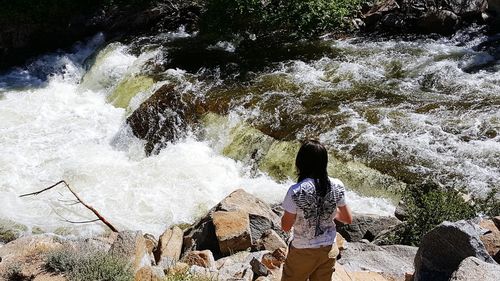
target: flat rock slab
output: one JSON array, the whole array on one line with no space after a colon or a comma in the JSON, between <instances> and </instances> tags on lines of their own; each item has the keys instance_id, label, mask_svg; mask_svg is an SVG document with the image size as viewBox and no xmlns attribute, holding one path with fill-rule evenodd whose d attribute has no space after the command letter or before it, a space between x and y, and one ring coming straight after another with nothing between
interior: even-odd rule
<instances>
[{"instance_id":1,"label":"flat rock slab","mask_svg":"<svg viewBox=\"0 0 500 281\"><path fill-rule=\"evenodd\" d=\"M337 263L341 264L347 271L352 272L370 271L379 273L397 280L404 279L405 273L413 270L413 261L418 248L414 247L401 245L379 246L369 243L352 242L347 244L347 248L342 252L341 257Z\"/></svg>"},{"instance_id":2,"label":"flat rock slab","mask_svg":"<svg viewBox=\"0 0 500 281\"><path fill-rule=\"evenodd\" d=\"M340 264L336 264L335 269L335 271L332 276L332 281L388 281L388 280L378 273L374 272L361 271L357 272L350 272L346 271L344 267Z\"/></svg>"},{"instance_id":3,"label":"flat rock slab","mask_svg":"<svg viewBox=\"0 0 500 281\"><path fill-rule=\"evenodd\" d=\"M460 264L458 270L454 272L450 280L451 281L467 281L471 280L492 281L496 281L500 279L500 265L493 264L485 262L473 257L470 257L463 260Z\"/></svg>"}]
</instances>

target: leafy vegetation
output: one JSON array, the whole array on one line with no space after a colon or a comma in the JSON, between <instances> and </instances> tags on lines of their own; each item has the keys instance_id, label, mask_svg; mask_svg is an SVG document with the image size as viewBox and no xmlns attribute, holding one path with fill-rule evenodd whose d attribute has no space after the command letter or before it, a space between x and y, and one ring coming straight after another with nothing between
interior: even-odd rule
<instances>
[{"instance_id":1,"label":"leafy vegetation","mask_svg":"<svg viewBox=\"0 0 500 281\"><path fill-rule=\"evenodd\" d=\"M455 190L443 190L438 185L431 182L427 183L408 186L403 195L403 200L406 205L406 209L407 220L399 227L394 232L390 239L391 244L404 244L418 246L423 235L444 221L455 221L474 218L479 214L490 216L494 216L500 214L500 202L497 198L498 194L498 190L493 190L484 198L472 198L466 201L463 194Z\"/></svg>"},{"instance_id":2,"label":"leafy vegetation","mask_svg":"<svg viewBox=\"0 0 500 281\"><path fill-rule=\"evenodd\" d=\"M98 280L107 281L133 281L133 275L132 271L125 260L105 253L97 252L83 253L72 250L65 249L49 253L46 264L48 270L56 272L64 272L70 281Z\"/></svg>"},{"instance_id":3,"label":"leafy vegetation","mask_svg":"<svg viewBox=\"0 0 500 281\"><path fill-rule=\"evenodd\" d=\"M325 32L333 31L337 28L346 26L346 17L351 16L359 10L359 6L364 0L207 0L206 11L202 20L201 29L202 33L208 33L215 37L222 37L236 33L241 35L269 36L284 35L303 38L316 36Z\"/></svg>"}]
</instances>

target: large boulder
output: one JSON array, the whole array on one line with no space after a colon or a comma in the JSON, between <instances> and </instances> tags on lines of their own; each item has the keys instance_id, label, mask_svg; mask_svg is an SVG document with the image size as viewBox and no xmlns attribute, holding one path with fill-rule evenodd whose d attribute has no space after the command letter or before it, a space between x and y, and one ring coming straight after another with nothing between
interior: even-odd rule
<instances>
[{"instance_id":1,"label":"large boulder","mask_svg":"<svg viewBox=\"0 0 500 281\"><path fill-rule=\"evenodd\" d=\"M347 225L337 221L337 232L341 234L344 239L349 242L357 242L363 239L367 239L369 241L373 241L381 232L402 223L397 218L389 216L385 216L361 214L354 214L352 223Z\"/></svg>"},{"instance_id":2,"label":"large boulder","mask_svg":"<svg viewBox=\"0 0 500 281\"><path fill-rule=\"evenodd\" d=\"M212 214L212 218L215 229L216 235L221 253L226 256L236 252L245 250L251 247L252 243L249 218L248 213L241 211L231 211L227 212L223 211L217 211Z\"/></svg>"},{"instance_id":3,"label":"large boulder","mask_svg":"<svg viewBox=\"0 0 500 281\"><path fill-rule=\"evenodd\" d=\"M492 281L497 281L500 276L500 265L491 264L474 257L468 257L461 262L458 269L451 275L450 281L467 281L471 280Z\"/></svg>"},{"instance_id":4,"label":"large boulder","mask_svg":"<svg viewBox=\"0 0 500 281\"><path fill-rule=\"evenodd\" d=\"M452 274L459 266L460 262L470 256L475 257L484 262L495 263L495 262L485 249L484 245L479 237L484 234L484 230L474 223L469 221L459 221L457 222L445 222L436 227L423 236L417 253L414 260L415 270L415 281L426 280L436 280L434 281L448 280Z\"/></svg>"},{"instance_id":5,"label":"large boulder","mask_svg":"<svg viewBox=\"0 0 500 281\"><path fill-rule=\"evenodd\" d=\"M175 226L169 229L168 229L161 235L159 239L158 246L155 252L155 259L157 263L161 262L166 265L172 265L180 259L181 254L182 250L183 236L183 231L179 227Z\"/></svg>"},{"instance_id":6,"label":"large boulder","mask_svg":"<svg viewBox=\"0 0 500 281\"><path fill-rule=\"evenodd\" d=\"M241 189L238 189L229 195L208 212L206 216L202 218L190 228L186 230L184 237L183 251L186 252L192 250L211 250L216 258L227 256L227 253L221 251L221 247L217 236L216 227L214 224L213 215L217 212L240 212L248 215L250 227L250 241L252 241L251 247L257 249L259 248L256 243L260 240L265 232L271 229L278 233L282 238L286 238L284 234L280 229L280 219L276 213L274 213L270 206L261 200ZM247 239L245 234L244 236L242 231L239 235L242 239Z\"/></svg>"},{"instance_id":7,"label":"large boulder","mask_svg":"<svg viewBox=\"0 0 500 281\"><path fill-rule=\"evenodd\" d=\"M364 243L354 242L348 244L347 248L342 252L341 257L338 261L347 271L353 272L366 271L377 272L388 278L396 280L404 279L405 273L413 271L413 261L418 248L402 245L379 246L369 243Z\"/></svg>"}]
</instances>

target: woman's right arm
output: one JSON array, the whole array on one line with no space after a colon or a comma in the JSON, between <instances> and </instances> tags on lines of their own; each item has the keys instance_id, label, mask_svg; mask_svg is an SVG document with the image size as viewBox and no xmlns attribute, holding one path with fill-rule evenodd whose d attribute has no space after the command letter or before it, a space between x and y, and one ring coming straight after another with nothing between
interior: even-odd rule
<instances>
[{"instance_id":1,"label":"woman's right arm","mask_svg":"<svg viewBox=\"0 0 500 281\"><path fill-rule=\"evenodd\" d=\"M344 206L340 206L337 208L337 212L335 218L335 219L343 223L347 224L351 224L352 222L352 214L350 208L346 205L342 205Z\"/></svg>"}]
</instances>

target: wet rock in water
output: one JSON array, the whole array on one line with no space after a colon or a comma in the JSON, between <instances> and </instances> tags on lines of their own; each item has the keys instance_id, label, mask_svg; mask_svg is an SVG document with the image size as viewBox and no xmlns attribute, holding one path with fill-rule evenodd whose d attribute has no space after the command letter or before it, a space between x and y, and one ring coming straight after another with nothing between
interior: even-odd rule
<instances>
[{"instance_id":1,"label":"wet rock in water","mask_svg":"<svg viewBox=\"0 0 500 281\"><path fill-rule=\"evenodd\" d=\"M356 242L366 238L368 241L372 241L381 233L387 229L395 226L401 224L401 221L394 217L386 216L371 215L361 214L353 215L353 221L351 224L347 225L337 221L337 232L341 234L343 238L350 242Z\"/></svg>"},{"instance_id":2,"label":"wet rock in water","mask_svg":"<svg viewBox=\"0 0 500 281\"><path fill-rule=\"evenodd\" d=\"M176 141L184 135L188 127L197 121L199 117L204 111L203 107L200 107L193 94L180 92L174 85L167 84L158 89L154 94L139 106L127 119L127 123L131 128L134 135L146 141L145 148L145 152L149 155L157 153L170 142Z\"/></svg>"},{"instance_id":3,"label":"wet rock in water","mask_svg":"<svg viewBox=\"0 0 500 281\"><path fill-rule=\"evenodd\" d=\"M417 253L414 260L415 270L415 281L426 280L436 280L434 281L448 280L454 271L458 269L460 263L466 258L470 256L475 257L482 261L490 263L496 263L490 255L489 255L480 239L484 232L479 226L469 221L460 221L456 222L445 222L439 225L423 236Z\"/></svg>"},{"instance_id":4,"label":"wet rock in water","mask_svg":"<svg viewBox=\"0 0 500 281\"><path fill-rule=\"evenodd\" d=\"M151 266L151 259L147 247L146 240L140 231L123 231L119 232L117 237L109 251L110 254L124 259L128 261L134 272L145 266Z\"/></svg>"},{"instance_id":5,"label":"wet rock in water","mask_svg":"<svg viewBox=\"0 0 500 281\"><path fill-rule=\"evenodd\" d=\"M498 263L500 263L500 230L495 224L492 220L482 220L479 224L479 226L489 231L480 237L480 238L484 245L487 251L494 260Z\"/></svg>"},{"instance_id":6,"label":"wet rock in water","mask_svg":"<svg viewBox=\"0 0 500 281\"><path fill-rule=\"evenodd\" d=\"M203 251L193 251L189 252L182 258L182 262L186 263L191 266L195 265L198 266L210 269L215 269L215 260L213 255L211 251L209 250L205 250Z\"/></svg>"},{"instance_id":7,"label":"wet rock in water","mask_svg":"<svg viewBox=\"0 0 500 281\"><path fill-rule=\"evenodd\" d=\"M463 260L460 264L457 270L454 272L449 280L452 281L467 281L471 280L492 281L497 281L500 276L500 265L493 264L485 262L477 258L473 257L468 257Z\"/></svg>"},{"instance_id":8,"label":"wet rock in water","mask_svg":"<svg viewBox=\"0 0 500 281\"><path fill-rule=\"evenodd\" d=\"M161 264L164 268L172 265L176 263L180 258L182 251L183 235L183 231L179 227L175 226L169 229L168 229L161 235L159 239L158 246L154 253L157 264L159 265Z\"/></svg>"},{"instance_id":9,"label":"wet rock in water","mask_svg":"<svg viewBox=\"0 0 500 281\"><path fill-rule=\"evenodd\" d=\"M338 261L348 272L365 271L379 272L384 276L397 280L403 279L406 272L413 271L413 261L418 248L414 247L401 245L379 246L369 243L364 243L354 242L352 243L348 243L348 247L343 251L341 257Z\"/></svg>"},{"instance_id":10,"label":"wet rock in water","mask_svg":"<svg viewBox=\"0 0 500 281\"><path fill-rule=\"evenodd\" d=\"M250 226L250 234L252 243L258 241L266 230L272 229L284 238L283 232L280 229L280 218L273 211L269 205L252 195L242 189L238 189L229 195L213 208L209 212L206 216L201 219L185 232L184 238L183 251L186 252L190 250L203 250L208 249L212 251L215 257L219 258L225 256L222 252L218 241L212 215L216 212L241 212L248 214ZM251 244L253 248L258 246L255 244Z\"/></svg>"},{"instance_id":11,"label":"wet rock in water","mask_svg":"<svg viewBox=\"0 0 500 281\"><path fill-rule=\"evenodd\" d=\"M252 241L250 233L250 223L248 213L240 211L231 211L227 212L223 211L217 211L212 214L212 218L220 250L223 255L229 255L236 252L248 249L252 246Z\"/></svg>"}]
</instances>

